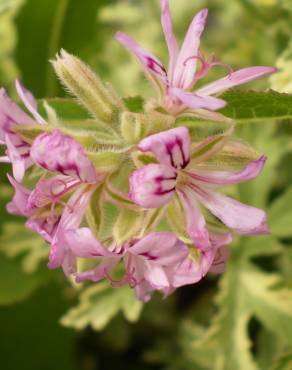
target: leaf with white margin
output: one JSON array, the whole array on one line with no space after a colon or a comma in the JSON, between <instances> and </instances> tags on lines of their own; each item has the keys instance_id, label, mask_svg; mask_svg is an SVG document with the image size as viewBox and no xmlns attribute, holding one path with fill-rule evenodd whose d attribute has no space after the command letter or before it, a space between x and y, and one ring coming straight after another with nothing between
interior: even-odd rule
<instances>
[{"instance_id":1,"label":"leaf with white margin","mask_svg":"<svg viewBox=\"0 0 292 370\"><path fill-rule=\"evenodd\" d=\"M32 274L36 272L40 265L40 264L44 264L44 260L48 257L49 250L47 245L40 236L25 228L23 224L21 224L14 222L8 222L3 225L2 233L0 237L0 251L4 253L7 257L12 258L22 257L19 263L22 268L23 272L28 274Z\"/></svg>"},{"instance_id":2,"label":"leaf with white margin","mask_svg":"<svg viewBox=\"0 0 292 370\"><path fill-rule=\"evenodd\" d=\"M91 286L87 288L80 294L79 303L76 307L70 309L61 319L61 324L67 327L71 327L80 330L90 326L96 330L102 330L110 321L114 317L121 311L128 321L133 322L137 321L140 315L143 305L140 301L137 300L132 290L127 285L120 288L114 289L106 282L102 282Z\"/></svg>"},{"instance_id":3,"label":"leaf with white margin","mask_svg":"<svg viewBox=\"0 0 292 370\"><path fill-rule=\"evenodd\" d=\"M271 231L274 236L279 237L290 237L292 234L291 219L292 221L292 212L291 208L292 200L292 186L290 186L283 194L276 198L276 199L271 205L268 211L268 215L269 223L271 227Z\"/></svg>"}]
</instances>

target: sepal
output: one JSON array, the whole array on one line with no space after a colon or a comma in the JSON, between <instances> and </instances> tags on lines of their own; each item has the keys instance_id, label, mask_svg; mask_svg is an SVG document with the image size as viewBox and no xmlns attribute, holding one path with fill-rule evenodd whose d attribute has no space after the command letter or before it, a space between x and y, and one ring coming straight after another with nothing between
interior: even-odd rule
<instances>
[{"instance_id":1,"label":"sepal","mask_svg":"<svg viewBox=\"0 0 292 370\"><path fill-rule=\"evenodd\" d=\"M142 225L143 216L142 218L142 212L137 212L127 209L121 209L117 219L113 227L113 236L117 244L120 245L127 240L133 239L139 232Z\"/></svg>"},{"instance_id":2,"label":"sepal","mask_svg":"<svg viewBox=\"0 0 292 370\"><path fill-rule=\"evenodd\" d=\"M110 182L111 181L107 181L105 187L106 194L106 198L112 203L119 208L125 208L130 210L134 210L138 211L139 207L130 200L127 195L122 192L113 186Z\"/></svg>"},{"instance_id":3,"label":"sepal","mask_svg":"<svg viewBox=\"0 0 292 370\"><path fill-rule=\"evenodd\" d=\"M42 125L35 123L36 124L17 125L13 125L12 129L19 137L27 143L32 144L36 138L38 136L46 132L48 132L52 131L52 129L50 130L47 125Z\"/></svg>"},{"instance_id":4,"label":"sepal","mask_svg":"<svg viewBox=\"0 0 292 370\"><path fill-rule=\"evenodd\" d=\"M131 144L135 144L139 142L142 138L146 136L149 130L150 126L150 121L149 116L142 113L124 112L121 115L121 132L122 136L127 142Z\"/></svg>"},{"instance_id":5,"label":"sepal","mask_svg":"<svg viewBox=\"0 0 292 370\"><path fill-rule=\"evenodd\" d=\"M216 153L205 162L204 163L204 167L211 170L220 168L221 171L226 170L235 171L240 170L251 162L256 160L262 156L262 154L254 148L248 144L240 141L239 139L230 138L226 143L222 149Z\"/></svg>"},{"instance_id":6,"label":"sepal","mask_svg":"<svg viewBox=\"0 0 292 370\"><path fill-rule=\"evenodd\" d=\"M179 238L183 241L188 244L192 244L192 241L186 232L185 226L184 226L186 221L183 208L179 199L178 196L174 196L172 203L171 201L167 207L166 214L168 223L171 229L177 236Z\"/></svg>"},{"instance_id":7,"label":"sepal","mask_svg":"<svg viewBox=\"0 0 292 370\"><path fill-rule=\"evenodd\" d=\"M86 210L85 214L86 220L92 232L95 236L98 236L104 225L104 211L103 207L104 197L104 188L103 184L98 187L97 188L92 195L90 202Z\"/></svg>"},{"instance_id":8,"label":"sepal","mask_svg":"<svg viewBox=\"0 0 292 370\"><path fill-rule=\"evenodd\" d=\"M121 114L121 132L123 137L128 143L132 144L136 144L148 135L153 134L170 129L174 124L175 120L172 116L162 113L155 111L148 112L144 113L140 113L126 111Z\"/></svg>"},{"instance_id":9,"label":"sepal","mask_svg":"<svg viewBox=\"0 0 292 370\"><path fill-rule=\"evenodd\" d=\"M108 123L113 123L116 115L119 110L123 109L123 104L122 102L113 91L111 87L105 85L96 74L93 73L88 66L84 64L81 60L62 49L59 56L58 54L56 60L52 61L56 73L65 86L79 99L88 110L91 113L96 117Z\"/></svg>"},{"instance_id":10,"label":"sepal","mask_svg":"<svg viewBox=\"0 0 292 370\"><path fill-rule=\"evenodd\" d=\"M111 150L104 149L106 150L101 150L94 152L87 152L88 157L91 161L96 169L98 173L111 173L116 171L120 166L123 160L123 153L120 152L113 149Z\"/></svg>"}]
</instances>

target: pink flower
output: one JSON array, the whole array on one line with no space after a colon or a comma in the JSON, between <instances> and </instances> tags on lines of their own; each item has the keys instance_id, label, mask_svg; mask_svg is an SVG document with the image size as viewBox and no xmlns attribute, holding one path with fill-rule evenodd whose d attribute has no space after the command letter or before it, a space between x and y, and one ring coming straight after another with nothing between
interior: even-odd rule
<instances>
[{"instance_id":1,"label":"pink flower","mask_svg":"<svg viewBox=\"0 0 292 370\"><path fill-rule=\"evenodd\" d=\"M28 218L25 226L37 232L52 245L49 259L49 267L54 268L62 266L67 275L76 271L76 258L68 247L63 237L66 230L77 229L81 224L85 210L89 203L92 194L104 176L97 174L95 169L81 145L69 136L62 134L59 130L55 130L51 133L44 133L36 138L30 150L32 160L41 167L57 174L47 178L41 178L32 192L25 188L9 175L9 179L15 190L15 196L7 208L10 213L22 215ZM69 199L66 204L64 198L69 195Z\"/></svg>"},{"instance_id":2,"label":"pink flower","mask_svg":"<svg viewBox=\"0 0 292 370\"><path fill-rule=\"evenodd\" d=\"M74 255L85 258L99 258L102 260L96 268L82 272L77 273L76 277L77 283L86 280L99 281L104 278L108 278L114 287L118 287L125 283L135 290L138 299L148 301L154 291L161 291L165 296L173 292L177 287L198 282L209 270L215 262L219 248L230 242L230 237L214 235L214 240L213 249L202 253L196 260L190 257L188 247L175 236L175 234L168 232L155 232L148 235L141 239L130 241L125 243L119 247L114 243L107 249L96 239L88 227L76 230L68 230L65 234L65 238ZM118 281L114 281L111 274L121 259L123 259L126 271L123 277Z\"/></svg>"},{"instance_id":3,"label":"pink flower","mask_svg":"<svg viewBox=\"0 0 292 370\"><path fill-rule=\"evenodd\" d=\"M243 235L264 234L268 232L265 211L245 205L216 191L218 187L240 183L254 178L258 176L264 165L266 158L263 156L256 160L249 163L243 170L238 172L216 171L203 170L198 163L192 161L191 142L188 129L184 127L179 127L147 137L139 143L138 148L141 152L151 152L160 163L153 163L135 171L130 178L130 192L129 196L133 202L145 208L159 208L169 203L177 195L185 212L187 232L197 247L204 251L211 247L210 236L206 226L206 221L199 204L202 204L228 227Z\"/></svg>"},{"instance_id":4,"label":"pink flower","mask_svg":"<svg viewBox=\"0 0 292 370\"><path fill-rule=\"evenodd\" d=\"M52 133L45 133L37 137L34 142L30 151L33 161L39 166L51 172L56 172L83 182L90 183L96 183L98 178L95 169L93 165L86 155L82 146L69 136L62 134L59 130L55 129Z\"/></svg>"},{"instance_id":5,"label":"pink flower","mask_svg":"<svg viewBox=\"0 0 292 370\"><path fill-rule=\"evenodd\" d=\"M0 162L5 162L12 163L13 173L16 180L20 182L23 178L26 169L30 167L33 163L30 157L30 145L26 142L13 130L13 126L21 125L32 124L36 121L40 124L44 124L45 122L41 116L37 113L37 104L31 93L23 87L19 81L16 81L16 89L20 98L29 112L34 117L32 118L14 103L7 95L3 87L0 91L0 144L6 145L6 156L0 158Z\"/></svg>"},{"instance_id":6,"label":"pink flower","mask_svg":"<svg viewBox=\"0 0 292 370\"><path fill-rule=\"evenodd\" d=\"M261 66L246 68L233 72L230 67L220 62L213 56L206 60L200 48L200 38L205 26L208 10L204 9L199 12L192 21L180 50L173 32L168 0L161 0L161 22L167 45L169 54L168 72L162 62L126 34L119 32L116 35L116 39L120 42L131 52L136 56L144 68L146 74L158 89L161 96L160 104L170 113L176 115L186 110L194 112L199 115L212 117L212 114L204 109L213 111L224 107L227 103L223 100L212 96L230 88L253 80L272 73L277 70L274 68ZM211 68L216 65L220 65L228 68L229 73L228 75L193 92L193 88L198 81L205 77ZM202 64L198 70L198 62Z\"/></svg>"}]
</instances>

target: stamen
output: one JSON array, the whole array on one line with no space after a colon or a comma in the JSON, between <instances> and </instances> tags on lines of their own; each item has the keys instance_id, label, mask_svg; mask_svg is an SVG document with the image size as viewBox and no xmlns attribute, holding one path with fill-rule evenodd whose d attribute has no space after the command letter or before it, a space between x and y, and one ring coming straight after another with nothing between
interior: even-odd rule
<instances>
[{"instance_id":1,"label":"stamen","mask_svg":"<svg viewBox=\"0 0 292 370\"><path fill-rule=\"evenodd\" d=\"M56 213L55 212L55 207L56 203L55 202L51 204L51 208L48 217L47 215L47 220L48 224L55 224L58 219L58 217Z\"/></svg>"},{"instance_id":2,"label":"stamen","mask_svg":"<svg viewBox=\"0 0 292 370\"><path fill-rule=\"evenodd\" d=\"M234 72L234 71L230 65L219 61L215 61L210 64L211 67L216 66L220 66L227 69L228 71L228 76L229 78L233 77L231 76Z\"/></svg>"},{"instance_id":3,"label":"stamen","mask_svg":"<svg viewBox=\"0 0 292 370\"><path fill-rule=\"evenodd\" d=\"M114 288L118 288L124 285L127 282L124 280L124 276L119 280L117 280L113 279L109 273L108 273L106 269L105 268L104 273L105 277L110 281L112 287Z\"/></svg>"},{"instance_id":4,"label":"stamen","mask_svg":"<svg viewBox=\"0 0 292 370\"><path fill-rule=\"evenodd\" d=\"M113 279L111 275L105 270L107 269L104 270L104 274L110 282L112 287L117 288L122 286L127 283L131 289L136 287L138 283L135 277L134 278L135 269L134 265L132 269L131 265L132 263L132 257L130 254L127 261L126 271L122 278L118 280Z\"/></svg>"},{"instance_id":5,"label":"stamen","mask_svg":"<svg viewBox=\"0 0 292 370\"><path fill-rule=\"evenodd\" d=\"M203 65L204 65L206 61L204 57L202 56L192 56L188 57L184 62L183 65L186 66L189 61L195 59L199 60L202 64Z\"/></svg>"},{"instance_id":6,"label":"stamen","mask_svg":"<svg viewBox=\"0 0 292 370\"><path fill-rule=\"evenodd\" d=\"M210 69L215 66L221 66L227 69L228 71L228 77L231 78L234 71L230 65L224 63L217 60L214 54L210 56L207 61L202 51L200 49L199 54L201 55L196 56L192 56L186 59L183 63L185 67L186 65L190 60L195 59L199 60L200 61L202 65L200 70L196 73L195 74L193 79L190 85L189 84L189 88L195 85L197 81L198 81L206 76Z\"/></svg>"},{"instance_id":7,"label":"stamen","mask_svg":"<svg viewBox=\"0 0 292 370\"><path fill-rule=\"evenodd\" d=\"M66 191L67 187L67 186L66 182L60 179L53 181L50 186L50 193L52 196L53 197L57 197L59 196ZM56 191L59 186L64 186L58 192Z\"/></svg>"}]
</instances>

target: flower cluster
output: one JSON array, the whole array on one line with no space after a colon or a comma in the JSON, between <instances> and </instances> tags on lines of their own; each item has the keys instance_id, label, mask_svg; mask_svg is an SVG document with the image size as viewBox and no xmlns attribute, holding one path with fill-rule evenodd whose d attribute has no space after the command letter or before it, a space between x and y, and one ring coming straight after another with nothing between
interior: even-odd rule
<instances>
[{"instance_id":1,"label":"flower cluster","mask_svg":"<svg viewBox=\"0 0 292 370\"><path fill-rule=\"evenodd\" d=\"M8 212L26 217L26 226L41 235L50 245L48 268L61 267L66 275L74 275L77 282L109 280L114 288L126 284L134 289L138 299L148 301L154 291L160 291L166 296L182 285L197 283L209 272L223 273L234 233L245 235L267 234L268 230L264 211L241 203L220 192L219 188L253 179L259 175L267 158L232 137L233 122L217 111L227 103L214 95L232 87L274 72L272 67L252 67L233 72L231 68L212 57L206 59L199 46L208 11L203 9L194 17L180 51L173 32L168 0L161 0L162 24L169 52L168 72L160 61L128 36L119 32L116 38L136 56L160 94L154 104L145 104L144 109L138 112L117 95L111 86L105 84L80 60L62 50L53 63L57 76L89 111L94 118L68 122L59 118L53 108L47 104L45 118L38 113L36 100L17 80L16 87L19 96L28 112L24 111L7 96L3 88L0 92L0 139L7 151L0 161L12 163L13 175L7 176L16 193L7 207ZM191 116L227 123L228 129L200 140L193 131L183 124L183 118ZM228 68L228 75L195 91L194 87L215 64Z\"/></svg>"}]
</instances>

